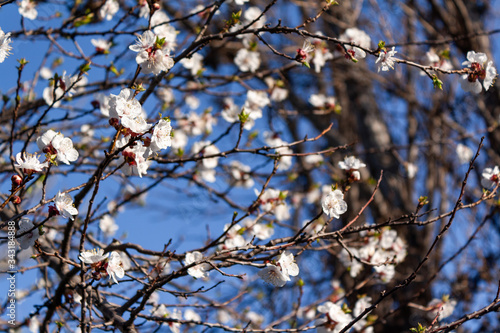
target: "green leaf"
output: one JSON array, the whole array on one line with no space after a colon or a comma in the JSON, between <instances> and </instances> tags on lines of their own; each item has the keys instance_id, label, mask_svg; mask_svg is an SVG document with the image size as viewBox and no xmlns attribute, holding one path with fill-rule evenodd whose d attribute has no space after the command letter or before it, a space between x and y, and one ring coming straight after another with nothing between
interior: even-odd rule
<instances>
[{"instance_id":1,"label":"green leaf","mask_svg":"<svg viewBox=\"0 0 500 333\"><path fill-rule=\"evenodd\" d=\"M432 76L433 84L433 85L435 89L439 89L442 90L443 82L436 76L438 75L434 75Z\"/></svg>"},{"instance_id":2,"label":"green leaf","mask_svg":"<svg viewBox=\"0 0 500 333\"><path fill-rule=\"evenodd\" d=\"M90 64L91 63L87 63L85 64L81 66L80 65L80 70L82 73L86 73L91 69Z\"/></svg>"}]
</instances>

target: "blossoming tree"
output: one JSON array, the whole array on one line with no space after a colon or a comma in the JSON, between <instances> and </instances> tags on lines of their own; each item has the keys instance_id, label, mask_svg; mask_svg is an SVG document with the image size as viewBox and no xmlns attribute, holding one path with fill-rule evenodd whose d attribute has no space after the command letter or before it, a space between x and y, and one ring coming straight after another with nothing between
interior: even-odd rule
<instances>
[{"instance_id":1,"label":"blossoming tree","mask_svg":"<svg viewBox=\"0 0 500 333\"><path fill-rule=\"evenodd\" d=\"M16 288L0 306L2 330L44 332L141 331L204 332L401 332L494 331L500 324L492 313L500 309L498 199L500 151L500 92L497 81L497 13L490 2L450 1L373 1L189 0L180 2L148 0L56 1L0 1L0 61L2 98L0 171L3 177L0 199L2 271L16 276ZM9 304L18 304L13 317Z\"/></svg>"}]
</instances>

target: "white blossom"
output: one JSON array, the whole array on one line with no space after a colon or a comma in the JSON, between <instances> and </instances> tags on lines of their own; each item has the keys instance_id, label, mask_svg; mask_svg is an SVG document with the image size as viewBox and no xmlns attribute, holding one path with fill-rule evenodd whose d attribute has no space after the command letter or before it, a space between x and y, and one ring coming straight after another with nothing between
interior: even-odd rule
<instances>
[{"instance_id":1,"label":"white blossom","mask_svg":"<svg viewBox=\"0 0 500 333\"><path fill-rule=\"evenodd\" d=\"M299 273L299 268L297 264L295 262L294 257L292 253L288 251L284 251L280 256L278 260L278 264L284 275L289 276L297 276Z\"/></svg>"},{"instance_id":2,"label":"white blossom","mask_svg":"<svg viewBox=\"0 0 500 333\"><path fill-rule=\"evenodd\" d=\"M141 141L137 141L134 147L128 147L122 152L122 156L120 160L120 163L126 162L122 168L124 173L129 176L133 175L137 175L142 178L142 174L147 174L147 170L152 162L147 160L145 156L147 148L142 145Z\"/></svg>"},{"instance_id":3,"label":"white blossom","mask_svg":"<svg viewBox=\"0 0 500 333\"><path fill-rule=\"evenodd\" d=\"M344 214L347 210L347 203L343 200L344 196L341 190L335 189L337 190L332 191L322 200L322 204L323 212L329 216L338 219L340 218L340 215Z\"/></svg>"},{"instance_id":4,"label":"white blossom","mask_svg":"<svg viewBox=\"0 0 500 333\"><path fill-rule=\"evenodd\" d=\"M118 283L116 277L121 278L123 278L125 273L123 267L121 256L116 252L112 251L110 255L108 260L108 264L106 270L109 277L111 280L112 278L115 283Z\"/></svg>"},{"instance_id":5,"label":"white blossom","mask_svg":"<svg viewBox=\"0 0 500 333\"><path fill-rule=\"evenodd\" d=\"M344 44L344 46L354 59L361 59L366 57L366 52L359 47L363 48L368 49L370 48L371 38L363 31L357 28L348 28L339 38L340 40L349 42L353 44L360 46L358 47Z\"/></svg>"},{"instance_id":6,"label":"white blossom","mask_svg":"<svg viewBox=\"0 0 500 333\"><path fill-rule=\"evenodd\" d=\"M106 117L110 117L110 116L109 112L110 108L109 104L110 98L109 96L103 93L98 93L94 95L94 99L93 103L94 107L99 108L102 115Z\"/></svg>"},{"instance_id":7,"label":"white blossom","mask_svg":"<svg viewBox=\"0 0 500 333\"><path fill-rule=\"evenodd\" d=\"M19 153L16 156L16 163L14 166L21 169L26 173L42 172L43 168L49 167L48 166L48 162L46 162L40 163L36 154L35 155L29 154L24 152L23 154Z\"/></svg>"},{"instance_id":8,"label":"white blossom","mask_svg":"<svg viewBox=\"0 0 500 333\"><path fill-rule=\"evenodd\" d=\"M104 235L110 237L114 235L119 228L112 217L108 214L106 214L100 219L99 223L99 227L101 231L102 231Z\"/></svg>"},{"instance_id":9,"label":"white blossom","mask_svg":"<svg viewBox=\"0 0 500 333\"><path fill-rule=\"evenodd\" d=\"M439 68L443 70L451 70L454 68L453 67L449 60L443 56L438 55L435 50L432 47L427 53L426 51L426 55L427 65ZM427 75L424 71L420 71L420 75L424 76ZM435 74L435 71L431 70L430 71L430 72Z\"/></svg>"},{"instance_id":10,"label":"white blossom","mask_svg":"<svg viewBox=\"0 0 500 333\"><path fill-rule=\"evenodd\" d=\"M144 118L144 112L142 107L138 100L134 98L133 90L126 88L121 90L119 95L110 94L109 105L109 114L110 118L115 118L120 120L121 124L132 132L138 134L146 133L152 126L146 122Z\"/></svg>"},{"instance_id":11,"label":"white blossom","mask_svg":"<svg viewBox=\"0 0 500 333\"><path fill-rule=\"evenodd\" d=\"M261 277L264 281L273 285L274 286L279 287L283 287L290 278L283 273L280 268L276 266L271 264L267 264L267 266L258 272L259 277Z\"/></svg>"},{"instance_id":12,"label":"white blossom","mask_svg":"<svg viewBox=\"0 0 500 333\"><path fill-rule=\"evenodd\" d=\"M37 138L37 143L38 147L46 153L52 154L56 154L57 160L68 165L78 159L79 155L78 151L73 147L73 143L71 139L66 137L61 133L57 133L52 130L47 130L41 137Z\"/></svg>"},{"instance_id":13,"label":"white blossom","mask_svg":"<svg viewBox=\"0 0 500 333\"><path fill-rule=\"evenodd\" d=\"M176 131L172 131L172 135L171 144L172 149L182 149L186 146L188 141L188 137L182 130L178 129L174 130Z\"/></svg>"},{"instance_id":14,"label":"white blossom","mask_svg":"<svg viewBox=\"0 0 500 333\"><path fill-rule=\"evenodd\" d=\"M10 45L12 42L10 38L11 33L10 32L6 33L0 28L0 63L3 63L6 57L11 54L12 46Z\"/></svg>"},{"instance_id":15,"label":"white blossom","mask_svg":"<svg viewBox=\"0 0 500 333\"><path fill-rule=\"evenodd\" d=\"M192 149L192 154L200 154L204 156L216 155L220 153L219 149L208 141L198 141L193 144ZM203 167L207 169L212 169L217 168L219 156L214 157L204 158L203 157L202 162Z\"/></svg>"},{"instance_id":16,"label":"white blossom","mask_svg":"<svg viewBox=\"0 0 500 333\"><path fill-rule=\"evenodd\" d=\"M245 316L247 321L250 321L252 325L250 326L254 327L257 327L261 325L264 321L264 316L253 311L249 311Z\"/></svg>"},{"instance_id":17,"label":"white blossom","mask_svg":"<svg viewBox=\"0 0 500 333\"><path fill-rule=\"evenodd\" d=\"M367 308L371 306L371 301L372 301L371 297L365 296L360 298L359 298L356 303L353 310L353 316L356 317L360 315ZM361 332L368 333L367 329L371 328L373 327L371 327L364 329L367 323L367 320L365 319L367 315L364 316L364 317L354 324L353 328L359 332Z\"/></svg>"},{"instance_id":18,"label":"white blossom","mask_svg":"<svg viewBox=\"0 0 500 333\"><path fill-rule=\"evenodd\" d=\"M184 313L184 319L190 321L200 322L201 320L201 316L192 309L186 309ZM196 324L191 324L189 325L193 326Z\"/></svg>"},{"instance_id":19,"label":"white blossom","mask_svg":"<svg viewBox=\"0 0 500 333\"><path fill-rule=\"evenodd\" d=\"M151 19L151 25L155 34L161 38L164 38L163 50L169 53L175 49L176 45L176 39L179 32L171 25L165 22L171 21L164 10L158 10L154 12L154 13Z\"/></svg>"},{"instance_id":20,"label":"white blossom","mask_svg":"<svg viewBox=\"0 0 500 333\"><path fill-rule=\"evenodd\" d=\"M79 258L83 263L92 265L104 260L108 258L109 254L104 255L104 250L102 249L94 249L92 250L81 252Z\"/></svg>"},{"instance_id":21,"label":"white blossom","mask_svg":"<svg viewBox=\"0 0 500 333\"><path fill-rule=\"evenodd\" d=\"M309 98L309 100L308 100L310 104L317 108L326 109L334 109L337 104L336 98L332 96L326 96L322 94L312 94Z\"/></svg>"},{"instance_id":22,"label":"white blossom","mask_svg":"<svg viewBox=\"0 0 500 333\"><path fill-rule=\"evenodd\" d=\"M57 81L51 81L53 85L46 87L43 91L43 98L47 105L52 105L56 108L60 106L62 97L71 97L75 93L77 88L85 86L87 79L86 77L80 77L76 75L72 77L66 75L66 71L64 71ZM53 89L57 84L57 88Z\"/></svg>"},{"instance_id":23,"label":"white blossom","mask_svg":"<svg viewBox=\"0 0 500 333\"><path fill-rule=\"evenodd\" d=\"M210 267L207 263L202 263L189 268L188 269L188 274L195 278L199 279L200 278L207 278L209 274L208 270ZM194 252L190 252L186 253L184 263L185 265L189 265L195 262L199 261L203 259L203 254L198 251L192 251Z\"/></svg>"},{"instance_id":24,"label":"white blossom","mask_svg":"<svg viewBox=\"0 0 500 333\"><path fill-rule=\"evenodd\" d=\"M432 299L426 307L431 308L429 315L432 319L438 316L438 320L440 321L450 316L453 312L458 301L450 299L448 295L444 295L442 299Z\"/></svg>"},{"instance_id":25,"label":"white blossom","mask_svg":"<svg viewBox=\"0 0 500 333\"><path fill-rule=\"evenodd\" d=\"M287 220L290 218L289 208L284 200L286 194L278 190L271 188L267 188L260 197L259 202L261 207L264 211L269 213L273 213L278 221L282 221ZM255 194L258 196L261 192L254 190Z\"/></svg>"},{"instance_id":26,"label":"white blossom","mask_svg":"<svg viewBox=\"0 0 500 333\"><path fill-rule=\"evenodd\" d=\"M251 236L255 236L257 238L261 240L265 240L271 237L274 233L274 229L271 225L262 223L255 223L257 224L253 224L251 228L249 229L250 233Z\"/></svg>"},{"instance_id":27,"label":"white blossom","mask_svg":"<svg viewBox=\"0 0 500 333\"><path fill-rule=\"evenodd\" d=\"M40 76L44 79L47 80L53 77L54 75L51 69L45 66L41 68L39 72Z\"/></svg>"},{"instance_id":28,"label":"white blossom","mask_svg":"<svg viewBox=\"0 0 500 333\"><path fill-rule=\"evenodd\" d=\"M168 49L164 49L157 45L157 37L154 32L147 30L137 39L136 44L129 46L129 49L137 53L136 60L137 64L141 66L143 73L147 74L152 73L156 75L163 71L167 71L174 66L174 62Z\"/></svg>"},{"instance_id":29,"label":"white blossom","mask_svg":"<svg viewBox=\"0 0 500 333\"><path fill-rule=\"evenodd\" d=\"M363 167L366 167L366 164L363 163L358 159L353 156L349 156L344 158L344 161L339 161L338 165L341 169L349 171L350 170L357 170Z\"/></svg>"},{"instance_id":30,"label":"white blossom","mask_svg":"<svg viewBox=\"0 0 500 333\"><path fill-rule=\"evenodd\" d=\"M351 258L351 254L355 257L360 257L360 253L359 253L357 248L349 248L349 253L346 249L342 249L340 253L339 258L340 262L347 268L351 277L355 278L363 268L363 264L361 263L356 259L352 257Z\"/></svg>"},{"instance_id":31,"label":"white blossom","mask_svg":"<svg viewBox=\"0 0 500 333\"><path fill-rule=\"evenodd\" d=\"M153 133L151 139L150 149L154 152L170 147L172 143L171 136L171 132L172 128L169 120L161 119L158 123L154 128Z\"/></svg>"},{"instance_id":32,"label":"white blossom","mask_svg":"<svg viewBox=\"0 0 500 333\"><path fill-rule=\"evenodd\" d=\"M106 2L100 7L99 12L99 17L108 21L112 20L113 17L119 9L119 2L116 0L106 0Z\"/></svg>"},{"instance_id":33,"label":"white blossom","mask_svg":"<svg viewBox=\"0 0 500 333\"><path fill-rule=\"evenodd\" d=\"M343 328L349 324L352 319L351 315L345 313L339 305L329 301L318 306L317 310L321 313L325 313L326 317L320 318L316 323L316 325L326 324L323 326L318 327L317 332L322 333L331 332L336 333L340 332Z\"/></svg>"},{"instance_id":34,"label":"white blossom","mask_svg":"<svg viewBox=\"0 0 500 333\"><path fill-rule=\"evenodd\" d=\"M95 48L97 53L107 53L112 45L112 42L104 39L91 39L91 43Z\"/></svg>"},{"instance_id":35,"label":"white blossom","mask_svg":"<svg viewBox=\"0 0 500 333\"><path fill-rule=\"evenodd\" d=\"M77 209L73 204L73 200L69 194L65 193L58 192L54 200L54 203L57 210L64 218L71 218L69 219L74 220L73 216L78 214L78 210Z\"/></svg>"},{"instance_id":36,"label":"white blossom","mask_svg":"<svg viewBox=\"0 0 500 333\"><path fill-rule=\"evenodd\" d=\"M255 72L259 67L261 62L260 57L260 52L250 51L242 47L237 53L234 62L242 72Z\"/></svg>"},{"instance_id":37,"label":"white blossom","mask_svg":"<svg viewBox=\"0 0 500 333\"><path fill-rule=\"evenodd\" d=\"M171 105L174 101L174 94L172 89L163 87L158 87L160 88L156 89L156 93L159 99L167 106Z\"/></svg>"},{"instance_id":38,"label":"white blossom","mask_svg":"<svg viewBox=\"0 0 500 333\"><path fill-rule=\"evenodd\" d=\"M230 173L235 182L234 185L237 186L241 186L246 188L250 188L254 185L254 181L250 174L251 168L248 166L238 161L234 160L230 162Z\"/></svg>"},{"instance_id":39,"label":"white blossom","mask_svg":"<svg viewBox=\"0 0 500 333\"><path fill-rule=\"evenodd\" d=\"M500 179L500 170L498 166L493 167L495 168L485 168L482 173L483 180L482 178L481 182L482 186L487 189L491 189L497 185Z\"/></svg>"},{"instance_id":40,"label":"white blossom","mask_svg":"<svg viewBox=\"0 0 500 333\"><path fill-rule=\"evenodd\" d=\"M231 226L231 224L226 224L224 227L224 231L226 231L226 234L224 242L224 247L227 249L244 246L246 244L245 240L241 234L240 233L240 229L241 231L242 227L236 224L236 225Z\"/></svg>"},{"instance_id":41,"label":"white blossom","mask_svg":"<svg viewBox=\"0 0 500 333\"><path fill-rule=\"evenodd\" d=\"M418 170L418 168L415 164L411 163L407 163L406 166L407 174L409 179L413 179L415 176Z\"/></svg>"},{"instance_id":42,"label":"white blossom","mask_svg":"<svg viewBox=\"0 0 500 333\"><path fill-rule=\"evenodd\" d=\"M275 153L280 156L279 157L279 161L278 170L287 170L291 168L292 164L292 158L293 150L289 147L281 147L276 149L275 148ZM283 142L283 144L288 144L284 142Z\"/></svg>"},{"instance_id":43,"label":"white blossom","mask_svg":"<svg viewBox=\"0 0 500 333\"><path fill-rule=\"evenodd\" d=\"M276 81L271 77L266 77L264 80L267 86L271 89L270 98L273 101L279 102L285 100L288 96L288 90L284 88L284 82L280 80Z\"/></svg>"},{"instance_id":44,"label":"white blossom","mask_svg":"<svg viewBox=\"0 0 500 333\"><path fill-rule=\"evenodd\" d=\"M201 70L203 70L203 56L199 53L195 53L189 58L185 58L179 61L183 65L183 67L190 70L191 75L195 76L198 75Z\"/></svg>"},{"instance_id":45,"label":"white blossom","mask_svg":"<svg viewBox=\"0 0 500 333\"><path fill-rule=\"evenodd\" d=\"M394 65L395 61L394 55L398 52L396 50L395 52L395 47L393 47L392 50L386 51L387 50L382 50L379 52L379 56L377 60L376 59L376 64L378 64L378 72L380 72L380 70L385 71L389 71L390 69L394 69Z\"/></svg>"},{"instance_id":46,"label":"white blossom","mask_svg":"<svg viewBox=\"0 0 500 333\"><path fill-rule=\"evenodd\" d=\"M395 274L395 265L391 264L387 264L387 265L374 266L375 276L379 281L383 283L387 283L391 281L393 278Z\"/></svg>"},{"instance_id":47,"label":"white blossom","mask_svg":"<svg viewBox=\"0 0 500 333\"><path fill-rule=\"evenodd\" d=\"M462 88L466 91L472 92L477 94L481 92L483 85L486 92L492 86L497 74L496 68L493 66L493 62L489 61L486 65L487 59L486 54L482 53L477 53L473 51L469 51L467 54L467 60L462 63L463 66L467 66L469 69L469 74L463 74L461 84ZM483 81L482 86L479 80Z\"/></svg>"},{"instance_id":48,"label":"white blossom","mask_svg":"<svg viewBox=\"0 0 500 333\"><path fill-rule=\"evenodd\" d=\"M36 4L34 1L28 0L22 0L20 1L22 2L18 3L19 7L18 12L19 10L19 14L28 19L33 20L37 18L38 12L36 8Z\"/></svg>"},{"instance_id":49,"label":"white blossom","mask_svg":"<svg viewBox=\"0 0 500 333\"><path fill-rule=\"evenodd\" d=\"M469 163L474 155L472 149L462 144L458 144L456 148L456 153L460 163L461 164Z\"/></svg>"}]
</instances>

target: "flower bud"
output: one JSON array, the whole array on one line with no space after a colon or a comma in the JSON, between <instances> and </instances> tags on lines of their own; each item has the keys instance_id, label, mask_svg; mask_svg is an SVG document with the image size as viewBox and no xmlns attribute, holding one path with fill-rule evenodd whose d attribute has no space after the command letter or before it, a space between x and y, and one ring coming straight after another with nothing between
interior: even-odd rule
<instances>
[{"instance_id":1,"label":"flower bud","mask_svg":"<svg viewBox=\"0 0 500 333\"><path fill-rule=\"evenodd\" d=\"M18 175L13 175L11 178L12 183L13 187L17 188L18 187L22 184L22 177L21 177Z\"/></svg>"},{"instance_id":2,"label":"flower bud","mask_svg":"<svg viewBox=\"0 0 500 333\"><path fill-rule=\"evenodd\" d=\"M16 205L17 205L21 203L21 198L18 196L14 196L11 198L11 202Z\"/></svg>"}]
</instances>

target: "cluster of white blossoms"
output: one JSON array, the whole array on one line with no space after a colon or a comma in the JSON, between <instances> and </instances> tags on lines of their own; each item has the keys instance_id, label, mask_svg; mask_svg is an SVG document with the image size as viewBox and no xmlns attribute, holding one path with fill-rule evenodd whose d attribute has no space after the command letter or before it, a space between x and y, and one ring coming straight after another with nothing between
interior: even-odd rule
<instances>
[{"instance_id":1,"label":"cluster of white blossoms","mask_svg":"<svg viewBox=\"0 0 500 333\"><path fill-rule=\"evenodd\" d=\"M61 162L68 165L78 159L79 155L78 151L73 147L73 143L71 139L66 137L62 134L56 132L52 130L49 130L41 136L36 141L39 149L41 149L46 155L49 161L53 161L56 159Z\"/></svg>"},{"instance_id":2,"label":"cluster of white blossoms","mask_svg":"<svg viewBox=\"0 0 500 333\"><path fill-rule=\"evenodd\" d=\"M213 157L203 158L198 169L199 174L205 181L213 183L216 179L215 177L216 173L215 168L217 167L219 158L217 155ZM193 144L192 149L192 154L198 154L203 156L207 156L216 155L220 153L219 149L208 141L198 141Z\"/></svg>"},{"instance_id":3,"label":"cluster of white blossoms","mask_svg":"<svg viewBox=\"0 0 500 333\"><path fill-rule=\"evenodd\" d=\"M175 308L171 311L168 310L164 304L160 304L162 305L156 307L152 310L151 311L151 315L155 317L163 318L167 318L177 320L181 320L182 318L182 312L177 308ZM171 332L176 333L180 333L181 325L182 324L178 322L168 321L167 324ZM191 317L190 319L184 318L187 320L193 320Z\"/></svg>"},{"instance_id":4,"label":"cluster of white blossoms","mask_svg":"<svg viewBox=\"0 0 500 333\"><path fill-rule=\"evenodd\" d=\"M140 65L143 73L148 74L152 73L156 75L163 71L167 71L175 65L171 56L170 58L170 50L164 47L165 39L158 36L152 31L148 30L137 38L136 44L129 46L130 50L137 52L136 61L138 65Z\"/></svg>"},{"instance_id":5,"label":"cluster of white blossoms","mask_svg":"<svg viewBox=\"0 0 500 333\"><path fill-rule=\"evenodd\" d=\"M271 103L266 91L261 91L249 90L247 93L247 98L242 108L238 107L231 98L224 98L224 106L221 115L228 122L233 123L241 121L244 119L244 129L249 130L254 126L256 120L262 118L262 109Z\"/></svg>"},{"instance_id":6,"label":"cluster of white blossoms","mask_svg":"<svg viewBox=\"0 0 500 333\"><path fill-rule=\"evenodd\" d=\"M235 160L230 162L230 174L234 182L234 186L239 186L247 188L251 188L254 184L254 181L250 173L251 167L240 162Z\"/></svg>"},{"instance_id":7,"label":"cluster of white blossoms","mask_svg":"<svg viewBox=\"0 0 500 333\"><path fill-rule=\"evenodd\" d=\"M274 151L279 157L279 161L278 170L287 170L291 168L292 164L293 151L288 145L288 143L283 140L276 134L269 132L265 132L264 137L266 144L272 147L278 147Z\"/></svg>"},{"instance_id":8,"label":"cluster of white blossoms","mask_svg":"<svg viewBox=\"0 0 500 333\"><path fill-rule=\"evenodd\" d=\"M463 66L467 66L469 70L467 74L462 75L461 85L463 90L475 93L480 93L483 86L486 91L492 86L497 75L496 69L493 65L493 61L488 61L487 55L483 53L477 53L473 51L469 51L467 54L467 60L462 63ZM479 80L483 81L481 86Z\"/></svg>"},{"instance_id":9,"label":"cluster of white blossoms","mask_svg":"<svg viewBox=\"0 0 500 333\"><path fill-rule=\"evenodd\" d=\"M12 42L10 38L11 32L5 33L1 28L0 26L0 63L3 63L6 57L11 54L12 46L10 45Z\"/></svg>"},{"instance_id":10,"label":"cluster of white blossoms","mask_svg":"<svg viewBox=\"0 0 500 333\"><path fill-rule=\"evenodd\" d=\"M134 92L130 89L126 88L121 90L119 95L110 95L109 100L100 95L99 107L105 110L103 114L107 113L110 118L110 124L122 132L123 136L117 141L117 147L121 148L127 145L134 138L145 134L151 131L152 125L147 123L145 119L146 114L142 106L136 98ZM146 174L150 164L149 157L154 154L173 145L172 134L172 128L169 119L160 119L154 127L150 138L141 137L141 140L137 140L123 150L122 153L120 163L124 163L123 172L127 175L137 175L141 177Z\"/></svg>"},{"instance_id":11,"label":"cluster of white blossoms","mask_svg":"<svg viewBox=\"0 0 500 333\"><path fill-rule=\"evenodd\" d=\"M259 198L259 204L262 210L267 213L274 214L276 220L280 221L289 220L290 216L289 208L285 201L287 193L271 188L267 188ZM259 196L260 192L254 188L255 195Z\"/></svg>"},{"instance_id":12,"label":"cluster of white blossoms","mask_svg":"<svg viewBox=\"0 0 500 333\"><path fill-rule=\"evenodd\" d=\"M278 287L283 287L286 283L286 282L291 280L289 276L297 276L299 273L299 267L295 262L294 257L292 253L288 251L284 251L280 256L277 261L276 265L268 263L266 267L259 271L258 275L266 282Z\"/></svg>"},{"instance_id":13,"label":"cluster of white blossoms","mask_svg":"<svg viewBox=\"0 0 500 333\"><path fill-rule=\"evenodd\" d=\"M193 111L186 116L176 110L176 117L178 120L177 125L182 132L190 136L197 136L211 133L214 125L217 123L217 119L212 115L212 113L207 111L202 113L201 115ZM196 98L196 102L199 103L199 102ZM196 104L195 110L198 106Z\"/></svg>"},{"instance_id":14,"label":"cluster of white blossoms","mask_svg":"<svg viewBox=\"0 0 500 333\"><path fill-rule=\"evenodd\" d=\"M395 265L402 262L405 258L407 253L406 248L407 246L403 240L398 236L396 231L391 229L383 229L382 232L362 232L364 245L360 247L348 247L348 251L344 248L340 253L339 259L349 271L351 277L355 278L364 267L361 261L369 263L373 268L376 277L380 282L385 283L389 282L394 277L395 271Z\"/></svg>"},{"instance_id":15,"label":"cluster of white blossoms","mask_svg":"<svg viewBox=\"0 0 500 333\"><path fill-rule=\"evenodd\" d=\"M80 253L79 259L84 263L90 265L92 270L91 273L92 277L97 280L107 276L111 279L116 283L118 283L116 277L123 278L125 273L123 266L122 258L119 253L113 251L110 255L108 252L105 256L103 248L98 250L94 249L93 250Z\"/></svg>"},{"instance_id":16,"label":"cluster of white blossoms","mask_svg":"<svg viewBox=\"0 0 500 333\"><path fill-rule=\"evenodd\" d=\"M224 227L224 231L227 231L220 248L223 249L230 249L238 247L244 246L252 241L254 237L261 240L265 240L270 238L274 233L274 229L271 224L261 223L252 219L248 218L243 221L243 226L236 224L231 226L231 224L226 224ZM245 240L244 234L247 236Z\"/></svg>"},{"instance_id":17,"label":"cluster of white blossoms","mask_svg":"<svg viewBox=\"0 0 500 333\"><path fill-rule=\"evenodd\" d=\"M188 274L197 279L203 278L207 278L209 274L210 265L206 263L202 263L189 268L188 267L187 273L188 271ZM197 251L192 251L194 252L190 252L186 253L184 263L186 266L199 261L203 260L203 255L201 252Z\"/></svg>"},{"instance_id":18,"label":"cluster of white blossoms","mask_svg":"<svg viewBox=\"0 0 500 333\"><path fill-rule=\"evenodd\" d=\"M500 180L500 169L497 165L493 168L485 168L482 173L482 177L483 177L481 181L482 186L487 189L491 189L496 186L497 186Z\"/></svg>"},{"instance_id":19,"label":"cluster of white blossoms","mask_svg":"<svg viewBox=\"0 0 500 333\"><path fill-rule=\"evenodd\" d=\"M79 155L77 150L73 146L73 141L69 138L65 138L63 134L54 132L53 130L49 130L36 139L37 145L45 154L46 158L44 162L40 162L38 154L29 154L25 152L16 154L16 160L15 167L21 169L23 173L27 176L26 180L30 180L33 174L42 171L49 166L49 163L56 164L56 160L69 165L72 162L76 161ZM78 214L78 210L73 205L73 201L70 194L58 192L54 199L54 205L49 207L49 217L60 215L66 218L74 219L73 216ZM30 237L23 236L19 246L24 249L33 245L39 234L40 233L34 231L30 233ZM21 229L22 225L24 229L31 224L30 229L33 225L27 218L19 223ZM15 177L19 182L14 185L19 186L23 180L20 176L16 175L13 178L13 186ZM29 238L30 242L25 241Z\"/></svg>"}]
</instances>

